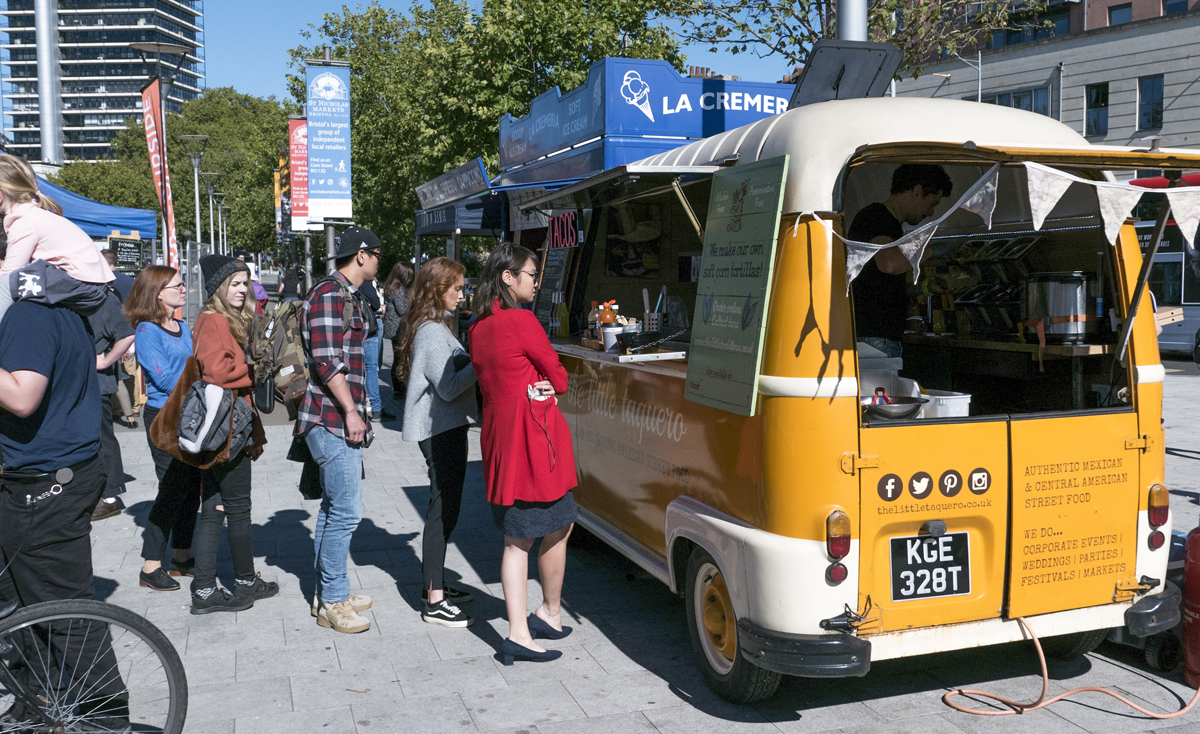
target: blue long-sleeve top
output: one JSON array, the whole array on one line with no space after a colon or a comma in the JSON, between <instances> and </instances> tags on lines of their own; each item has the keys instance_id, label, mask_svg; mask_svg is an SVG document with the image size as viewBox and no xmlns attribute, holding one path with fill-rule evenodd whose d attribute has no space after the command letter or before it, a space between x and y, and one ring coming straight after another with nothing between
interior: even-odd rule
<instances>
[{"instance_id":1,"label":"blue long-sleeve top","mask_svg":"<svg viewBox=\"0 0 1200 734\"><path fill-rule=\"evenodd\" d=\"M142 322L138 324L135 337L135 351L137 360L142 369L145 380L148 406L152 408L162 408L184 369L187 357L191 355L193 350L191 331L185 322L177 321L181 330L176 334L168 331L160 325L152 322Z\"/></svg>"}]
</instances>

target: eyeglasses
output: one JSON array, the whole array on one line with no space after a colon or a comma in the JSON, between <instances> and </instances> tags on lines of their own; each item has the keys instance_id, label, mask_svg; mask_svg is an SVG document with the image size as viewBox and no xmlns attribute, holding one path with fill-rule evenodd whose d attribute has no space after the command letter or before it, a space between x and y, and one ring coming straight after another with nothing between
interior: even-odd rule
<instances>
[{"instance_id":1,"label":"eyeglasses","mask_svg":"<svg viewBox=\"0 0 1200 734\"><path fill-rule=\"evenodd\" d=\"M538 272L534 271L532 272L523 270L519 270L515 273L525 274L528 275L536 281L538 278Z\"/></svg>"},{"instance_id":2,"label":"eyeglasses","mask_svg":"<svg viewBox=\"0 0 1200 734\"><path fill-rule=\"evenodd\" d=\"M161 290L173 289L182 291L186 290L186 285L181 282L177 284L164 286Z\"/></svg>"},{"instance_id":3,"label":"eyeglasses","mask_svg":"<svg viewBox=\"0 0 1200 734\"><path fill-rule=\"evenodd\" d=\"M381 254L380 250L366 250L367 254L376 258L380 258Z\"/></svg>"}]
</instances>

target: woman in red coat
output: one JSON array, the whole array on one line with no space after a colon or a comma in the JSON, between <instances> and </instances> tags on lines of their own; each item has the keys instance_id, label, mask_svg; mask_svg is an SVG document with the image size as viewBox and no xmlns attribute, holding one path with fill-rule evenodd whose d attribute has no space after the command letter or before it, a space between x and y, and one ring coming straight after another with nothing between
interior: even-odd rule
<instances>
[{"instance_id":1,"label":"woman in red coat","mask_svg":"<svg viewBox=\"0 0 1200 734\"><path fill-rule=\"evenodd\" d=\"M534 641L535 636L561 640L572 630L562 626L560 604L568 538L577 514L571 490L577 485L570 431L554 396L567 390L567 375L534 313L519 306L534 301L538 264L532 252L520 246L504 244L494 250L484 266L474 301L479 318L470 328L471 356L484 399L481 441L486 489L497 527L506 535L501 572L510 629L501 652L505 666L515 658L546 662L562 656L560 651L546 651ZM544 538L537 558L544 602L526 619L527 555L535 539Z\"/></svg>"}]
</instances>

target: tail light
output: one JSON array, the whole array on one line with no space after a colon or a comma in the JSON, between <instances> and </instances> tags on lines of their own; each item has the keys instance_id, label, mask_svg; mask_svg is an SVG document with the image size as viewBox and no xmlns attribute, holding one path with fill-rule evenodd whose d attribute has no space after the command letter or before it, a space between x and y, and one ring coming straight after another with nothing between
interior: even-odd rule
<instances>
[{"instance_id":1,"label":"tail light","mask_svg":"<svg viewBox=\"0 0 1200 734\"><path fill-rule=\"evenodd\" d=\"M832 558L838 561L849 554L851 542L851 527L849 517L842 510L835 510L827 517L827 551Z\"/></svg>"},{"instance_id":2,"label":"tail light","mask_svg":"<svg viewBox=\"0 0 1200 734\"><path fill-rule=\"evenodd\" d=\"M1169 494L1167 489L1158 483L1150 487L1148 503L1148 519L1151 526L1156 528L1166 524L1169 514Z\"/></svg>"}]
</instances>

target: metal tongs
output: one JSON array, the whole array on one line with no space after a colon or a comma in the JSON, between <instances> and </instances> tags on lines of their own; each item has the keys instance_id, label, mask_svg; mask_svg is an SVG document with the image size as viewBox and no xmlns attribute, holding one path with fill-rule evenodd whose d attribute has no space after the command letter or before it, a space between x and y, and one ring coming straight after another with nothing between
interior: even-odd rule
<instances>
[{"instance_id":1,"label":"metal tongs","mask_svg":"<svg viewBox=\"0 0 1200 734\"><path fill-rule=\"evenodd\" d=\"M877 387L873 398L872 399L872 404L893 404L893 400L887 396L886 391L884 387Z\"/></svg>"}]
</instances>

